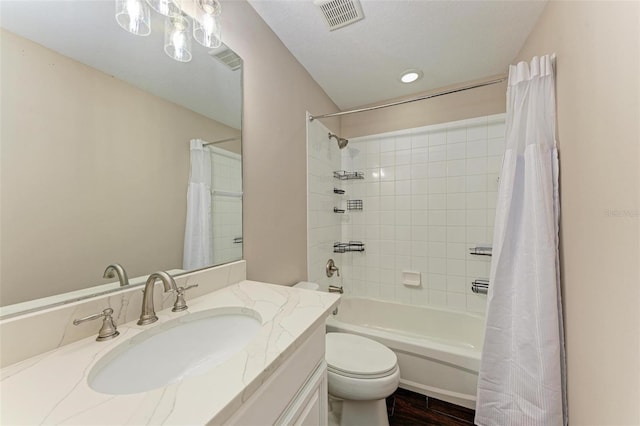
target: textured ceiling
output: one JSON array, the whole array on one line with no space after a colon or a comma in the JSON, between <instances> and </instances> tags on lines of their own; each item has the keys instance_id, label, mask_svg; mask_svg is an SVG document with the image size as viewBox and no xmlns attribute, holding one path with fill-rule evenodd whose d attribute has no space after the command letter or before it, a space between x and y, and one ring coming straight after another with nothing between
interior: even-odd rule
<instances>
[{"instance_id":1,"label":"textured ceiling","mask_svg":"<svg viewBox=\"0 0 640 426\"><path fill-rule=\"evenodd\" d=\"M319 10L311 0L247 0L254 8L304 67L341 109L346 109L504 73L521 48L543 9L546 1L493 1L361 0L365 19L330 33ZM399 82L401 71L414 67L423 71L424 77L417 82L407 85Z\"/></svg>"}]
</instances>

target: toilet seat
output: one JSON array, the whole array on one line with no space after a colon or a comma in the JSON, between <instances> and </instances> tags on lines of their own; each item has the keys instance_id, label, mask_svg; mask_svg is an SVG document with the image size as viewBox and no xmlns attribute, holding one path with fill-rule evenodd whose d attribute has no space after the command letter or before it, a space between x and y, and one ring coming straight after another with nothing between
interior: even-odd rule
<instances>
[{"instance_id":1,"label":"toilet seat","mask_svg":"<svg viewBox=\"0 0 640 426\"><path fill-rule=\"evenodd\" d=\"M376 379L393 375L398 370L396 354L385 346L375 341L361 336L344 333L332 332L326 334L326 361L330 372L346 377L358 379Z\"/></svg>"}]
</instances>

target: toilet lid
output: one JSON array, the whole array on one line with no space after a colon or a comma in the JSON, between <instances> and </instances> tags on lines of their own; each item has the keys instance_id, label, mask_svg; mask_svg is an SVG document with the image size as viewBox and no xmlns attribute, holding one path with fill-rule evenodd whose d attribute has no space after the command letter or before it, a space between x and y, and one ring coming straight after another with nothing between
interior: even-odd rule
<instances>
[{"instance_id":1,"label":"toilet lid","mask_svg":"<svg viewBox=\"0 0 640 426\"><path fill-rule=\"evenodd\" d=\"M395 371L397 363L397 358L394 352L385 346L373 340L361 336L350 334L333 332L326 334L326 360L329 369L337 373L352 377L382 377Z\"/></svg>"}]
</instances>

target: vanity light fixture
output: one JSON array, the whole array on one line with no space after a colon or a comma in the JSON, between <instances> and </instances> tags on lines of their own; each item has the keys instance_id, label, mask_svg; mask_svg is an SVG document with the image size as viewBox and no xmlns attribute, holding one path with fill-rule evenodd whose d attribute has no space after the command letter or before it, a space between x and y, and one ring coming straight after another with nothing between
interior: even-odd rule
<instances>
[{"instance_id":1,"label":"vanity light fixture","mask_svg":"<svg viewBox=\"0 0 640 426\"><path fill-rule=\"evenodd\" d=\"M116 0L116 12L115 16L116 20L121 27L127 31L135 35L144 36L149 35L151 30L150 23L150 11L147 3L143 0Z\"/></svg>"},{"instance_id":2,"label":"vanity light fixture","mask_svg":"<svg viewBox=\"0 0 640 426\"><path fill-rule=\"evenodd\" d=\"M150 15L150 9L165 16L164 50L167 55L180 62L188 62L192 59L191 46L191 35L190 26L193 25L193 36L199 43L208 48L216 48L222 45L221 36L221 24L220 20L221 6L219 0L115 0L116 8L115 18L119 25L127 31L135 35L145 36L150 34L151 30ZM194 11L193 23L187 16L182 9L183 2L192 2L194 6L187 9Z\"/></svg>"},{"instance_id":3,"label":"vanity light fixture","mask_svg":"<svg viewBox=\"0 0 640 426\"><path fill-rule=\"evenodd\" d=\"M221 30L220 21L221 5L218 0L195 0L195 8L196 16L194 17L193 36L201 45L210 48L216 48L221 46Z\"/></svg>"},{"instance_id":4,"label":"vanity light fixture","mask_svg":"<svg viewBox=\"0 0 640 426\"><path fill-rule=\"evenodd\" d=\"M165 16L171 16L174 12L175 8L180 6L174 1L172 0L145 0L151 8L157 12Z\"/></svg>"},{"instance_id":5,"label":"vanity light fixture","mask_svg":"<svg viewBox=\"0 0 640 426\"><path fill-rule=\"evenodd\" d=\"M191 40L189 32L189 22L185 16L179 15L174 16L167 16L165 19L165 34L164 49L166 54L177 61L182 62L188 62L192 59L191 48Z\"/></svg>"},{"instance_id":6,"label":"vanity light fixture","mask_svg":"<svg viewBox=\"0 0 640 426\"><path fill-rule=\"evenodd\" d=\"M403 72L400 77L400 81L407 84L410 83L414 82L421 78L424 74L422 72L416 69L410 69Z\"/></svg>"}]
</instances>

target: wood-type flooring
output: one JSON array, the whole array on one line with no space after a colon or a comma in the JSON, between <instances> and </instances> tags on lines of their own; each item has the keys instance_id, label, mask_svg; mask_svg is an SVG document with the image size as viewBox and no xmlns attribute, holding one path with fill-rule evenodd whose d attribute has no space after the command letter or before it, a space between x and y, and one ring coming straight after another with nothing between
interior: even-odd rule
<instances>
[{"instance_id":1,"label":"wood-type flooring","mask_svg":"<svg viewBox=\"0 0 640 426\"><path fill-rule=\"evenodd\" d=\"M387 398L387 410L389 417L390 426L473 426L474 410L459 406L433 398L428 398L423 395L403 389L398 388L394 394Z\"/></svg>"}]
</instances>

